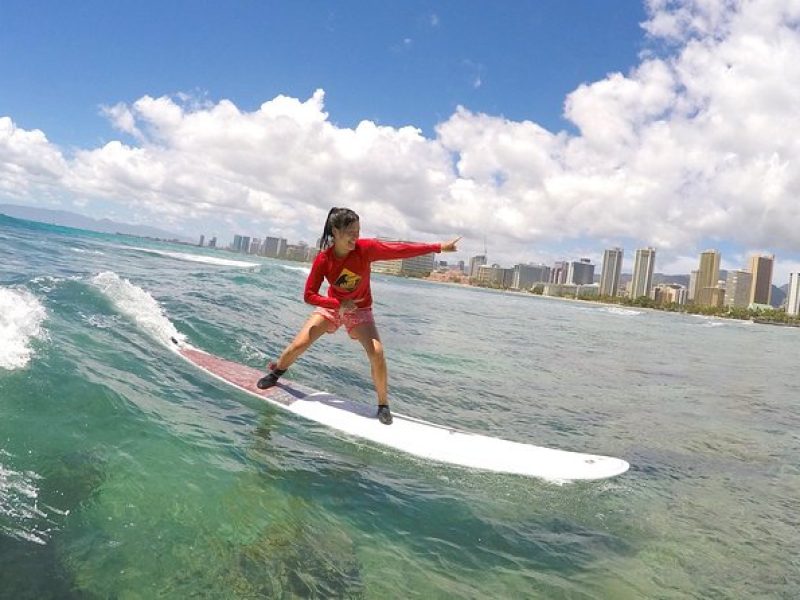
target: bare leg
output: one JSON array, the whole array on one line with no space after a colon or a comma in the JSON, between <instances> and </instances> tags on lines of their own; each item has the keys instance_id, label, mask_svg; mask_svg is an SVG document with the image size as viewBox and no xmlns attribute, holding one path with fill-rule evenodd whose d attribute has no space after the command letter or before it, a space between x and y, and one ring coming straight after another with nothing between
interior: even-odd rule
<instances>
[{"instance_id":1,"label":"bare leg","mask_svg":"<svg viewBox=\"0 0 800 600\"><path fill-rule=\"evenodd\" d=\"M303 326L294 339L284 350L277 361L277 368L281 370L285 370L289 368L303 352L305 352L313 343L327 331L328 326L328 322L321 314L312 314Z\"/></svg>"},{"instance_id":2,"label":"bare leg","mask_svg":"<svg viewBox=\"0 0 800 600\"><path fill-rule=\"evenodd\" d=\"M388 405L388 373L383 346L376 327L374 323L358 325L351 331L350 335L361 343L365 350L370 361L372 375L378 399L378 405Z\"/></svg>"}]
</instances>

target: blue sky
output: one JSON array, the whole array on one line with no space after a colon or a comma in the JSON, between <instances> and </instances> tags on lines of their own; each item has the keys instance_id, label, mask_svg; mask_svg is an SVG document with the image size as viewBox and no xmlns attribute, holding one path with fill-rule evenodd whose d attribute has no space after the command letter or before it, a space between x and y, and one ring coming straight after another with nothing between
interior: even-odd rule
<instances>
[{"instance_id":1,"label":"blue sky","mask_svg":"<svg viewBox=\"0 0 800 600\"><path fill-rule=\"evenodd\" d=\"M51 140L63 146L85 146L113 136L107 122L98 115L99 106L131 101L147 93L155 97L183 92L206 96L211 100L230 99L242 109L253 109L279 93L305 99L318 88L326 89L326 107L332 121L349 128L365 118L393 126L415 125L430 135L435 124L447 118L458 105L516 120L533 119L553 131L570 126L561 116L565 95L580 83L602 78L609 72L631 67L644 43L639 23L646 17L641 3L633 1L441 2L207 2L109 2L92 0L78 3L11 0L0 4L3 92L0 96L0 114L12 115L20 127L43 129Z\"/></svg>"},{"instance_id":2,"label":"blue sky","mask_svg":"<svg viewBox=\"0 0 800 600\"><path fill-rule=\"evenodd\" d=\"M484 236L489 240L490 261L505 264L590 257L600 264L604 248L623 245L629 269L636 247L657 247L657 270L685 273L696 266L698 252L713 246L723 251L723 268L740 268L752 252L775 252L779 277L800 268L799 172L800 103L800 8L795 0L659 0L499 2L96 2L8 1L0 2L0 201L81 212L93 216L160 226L187 236L276 235L313 242L330 205L348 205L361 213L363 233L429 241L464 234L462 259L482 250Z\"/></svg>"}]
</instances>

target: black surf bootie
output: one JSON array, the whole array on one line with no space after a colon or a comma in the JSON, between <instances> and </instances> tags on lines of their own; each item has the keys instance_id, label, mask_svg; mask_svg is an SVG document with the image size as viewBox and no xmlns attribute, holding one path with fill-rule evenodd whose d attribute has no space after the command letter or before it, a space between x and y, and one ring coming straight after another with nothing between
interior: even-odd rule
<instances>
[{"instance_id":1,"label":"black surf bootie","mask_svg":"<svg viewBox=\"0 0 800 600\"><path fill-rule=\"evenodd\" d=\"M286 371L286 370L277 369L277 364L273 361L268 365L269 371L265 376L258 380L256 384L259 389L267 389L276 385L279 379Z\"/></svg>"},{"instance_id":2,"label":"black surf bootie","mask_svg":"<svg viewBox=\"0 0 800 600\"><path fill-rule=\"evenodd\" d=\"M393 423L393 418L388 405L379 405L377 413L377 417L380 422L385 425L389 425Z\"/></svg>"}]
</instances>

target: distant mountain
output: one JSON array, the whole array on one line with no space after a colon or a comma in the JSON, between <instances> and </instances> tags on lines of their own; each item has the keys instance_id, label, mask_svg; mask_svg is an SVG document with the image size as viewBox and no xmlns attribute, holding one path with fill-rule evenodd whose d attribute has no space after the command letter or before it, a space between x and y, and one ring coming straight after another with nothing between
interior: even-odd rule
<instances>
[{"instance_id":1,"label":"distant mountain","mask_svg":"<svg viewBox=\"0 0 800 600\"><path fill-rule=\"evenodd\" d=\"M189 241L186 237L175 233L153 227L120 223L107 219L95 219L67 211L46 209L6 204L0 204L0 213L10 217L75 228L105 233L120 233L130 235L163 239Z\"/></svg>"}]
</instances>

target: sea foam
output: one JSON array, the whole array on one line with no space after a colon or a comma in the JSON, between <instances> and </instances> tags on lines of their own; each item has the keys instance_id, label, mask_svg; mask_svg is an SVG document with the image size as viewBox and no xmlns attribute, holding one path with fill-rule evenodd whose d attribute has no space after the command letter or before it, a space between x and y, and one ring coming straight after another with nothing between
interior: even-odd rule
<instances>
[{"instance_id":1,"label":"sea foam","mask_svg":"<svg viewBox=\"0 0 800 600\"><path fill-rule=\"evenodd\" d=\"M14 288L0 288L0 369L13 370L25 367L29 362L33 354L31 344L32 340L45 337L45 331L42 325L46 317L46 310L36 297L27 290Z\"/></svg>"},{"instance_id":2,"label":"sea foam","mask_svg":"<svg viewBox=\"0 0 800 600\"><path fill-rule=\"evenodd\" d=\"M310 267L301 267L282 265L282 267L286 270L300 272L307 274L311 273L310 272Z\"/></svg>"},{"instance_id":3,"label":"sea foam","mask_svg":"<svg viewBox=\"0 0 800 600\"><path fill-rule=\"evenodd\" d=\"M642 312L636 310L628 309L617 307L609 307L602 309L606 312L613 314L624 316L634 316L642 314Z\"/></svg>"},{"instance_id":4,"label":"sea foam","mask_svg":"<svg viewBox=\"0 0 800 600\"><path fill-rule=\"evenodd\" d=\"M38 490L36 482L40 477L34 472L19 472L4 466L3 462L11 457L5 452L0 449L0 532L13 538L21 539L40 544L46 544L48 531L43 525L47 522L48 515L38 506Z\"/></svg>"},{"instance_id":5,"label":"sea foam","mask_svg":"<svg viewBox=\"0 0 800 600\"><path fill-rule=\"evenodd\" d=\"M229 259L220 258L211 256L168 251L137 247L124 247L124 249L133 250L164 256L180 260L200 263L218 266L224 266L248 268L261 266L259 263Z\"/></svg>"},{"instance_id":6,"label":"sea foam","mask_svg":"<svg viewBox=\"0 0 800 600\"><path fill-rule=\"evenodd\" d=\"M147 333L165 344L169 344L172 337L182 341L186 336L179 333L173 324L165 315L160 305L149 293L113 272L102 272L92 278L91 283L99 289L113 304L121 313L131 319Z\"/></svg>"}]
</instances>

